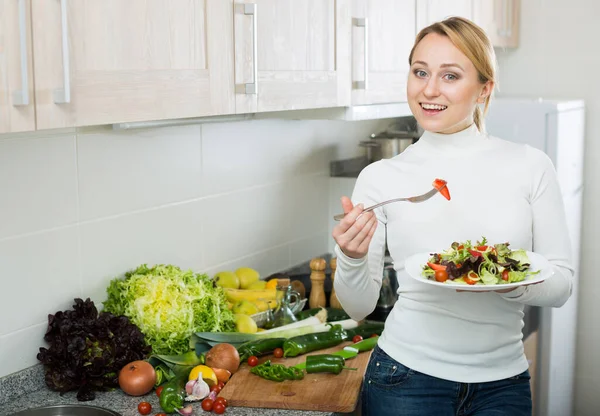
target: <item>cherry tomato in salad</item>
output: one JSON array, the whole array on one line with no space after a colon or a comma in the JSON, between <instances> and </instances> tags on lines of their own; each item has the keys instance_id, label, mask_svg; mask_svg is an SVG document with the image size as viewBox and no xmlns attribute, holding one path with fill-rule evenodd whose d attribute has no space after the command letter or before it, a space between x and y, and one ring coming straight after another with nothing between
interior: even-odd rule
<instances>
[{"instance_id":1,"label":"cherry tomato in salad","mask_svg":"<svg viewBox=\"0 0 600 416\"><path fill-rule=\"evenodd\" d=\"M151 412L152 408L151 404L147 402L142 402L138 404L138 412L143 415L147 415Z\"/></svg>"},{"instance_id":2,"label":"cherry tomato in salad","mask_svg":"<svg viewBox=\"0 0 600 416\"><path fill-rule=\"evenodd\" d=\"M470 254L474 257L482 257L482 253L478 251L469 249L470 250L468 250Z\"/></svg>"},{"instance_id":3,"label":"cherry tomato in salad","mask_svg":"<svg viewBox=\"0 0 600 416\"><path fill-rule=\"evenodd\" d=\"M250 356L247 361L249 366L252 367L256 366L258 363L258 358L255 356Z\"/></svg>"},{"instance_id":4,"label":"cherry tomato in salad","mask_svg":"<svg viewBox=\"0 0 600 416\"><path fill-rule=\"evenodd\" d=\"M464 277L465 282L470 285L472 285L476 284L479 279L478 280L478 276L475 272L471 271L465 276Z\"/></svg>"},{"instance_id":5,"label":"cherry tomato in salad","mask_svg":"<svg viewBox=\"0 0 600 416\"><path fill-rule=\"evenodd\" d=\"M275 358L279 358L283 357L283 353L284 353L282 348L276 348L273 353L273 354Z\"/></svg>"},{"instance_id":6,"label":"cherry tomato in salad","mask_svg":"<svg viewBox=\"0 0 600 416\"><path fill-rule=\"evenodd\" d=\"M213 412L217 414L223 414L225 411L225 407L223 403L219 402L215 402L213 406Z\"/></svg>"},{"instance_id":7,"label":"cherry tomato in salad","mask_svg":"<svg viewBox=\"0 0 600 416\"><path fill-rule=\"evenodd\" d=\"M435 280L439 282L445 282L448 278L448 274L446 270L436 270L434 276Z\"/></svg>"},{"instance_id":8,"label":"cherry tomato in salad","mask_svg":"<svg viewBox=\"0 0 600 416\"><path fill-rule=\"evenodd\" d=\"M203 410L207 411L211 411L213 409L213 405L214 403L212 399L208 398L206 398L201 402L201 406Z\"/></svg>"},{"instance_id":9,"label":"cherry tomato in salad","mask_svg":"<svg viewBox=\"0 0 600 416\"><path fill-rule=\"evenodd\" d=\"M226 408L228 405L228 404L227 400L223 397L217 397L215 400L215 404L218 403L222 403Z\"/></svg>"},{"instance_id":10,"label":"cherry tomato in salad","mask_svg":"<svg viewBox=\"0 0 600 416\"><path fill-rule=\"evenodd\" d=\"M481 246L477 246L476 249L482 252L486 251L488 248L488 246L486 245L479 245Z\"/></svg>"},{"instance_id":11,"label":"cherry tomato in salad","mask_svg":"<svg viewBox=\"0 0 600 416\"><path fill-rule=\"evenodd\" d=\"M356 335L352 338L352 342L355 343L357 343L363 340L363 337L360 335Z\"/></svg>"},{"instance_id":12,"label":"cherry tomato in salad","mask_svg":"<svg viewBox=\"0 0 600 416\"><path fill-rule=\"evenodd\" d=\"M507 281L508 283L509 277L509 271L510 270L506 269L504 271L503 269L502 276L502 280Z\"/></svg>"},{"instance_id":13,"label":"cherry tomato in salad","mask_svg":"<svg viewBox=\"0 0 600 416\"><path fill-rule=\"evenodd\" d=\"M163 389L163 388L162 384L161 386L157 387L155 391L155 392L158 398L159 396L160 398L160 395Z\"/></svg>"}]
</instances>

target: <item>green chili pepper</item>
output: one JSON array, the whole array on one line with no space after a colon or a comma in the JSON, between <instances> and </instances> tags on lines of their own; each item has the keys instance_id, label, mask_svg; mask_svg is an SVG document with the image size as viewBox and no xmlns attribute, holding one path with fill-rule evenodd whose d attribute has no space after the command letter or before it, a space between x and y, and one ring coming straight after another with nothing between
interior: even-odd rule
<instances>
[{"instance_id":1,"label":"green chili pepper","mask_svg":"<svg viewBox=\"0 0 600 416\"><path fill-rule=\"evenodd\" d=\"M343 309L331 308L325 308L327 312L327 322L331 322L345 320L351 318L347 314ZM320 308L314 308L305 310L297 313L296 316L299 320L305 319L315 315L323 309L319 307Z\"/></svg>"},{"instance_id":2,"label":"green chili pepper","mask_svg":"<svg viewBox=\"0 0 600 416\"><path fill-rule=\"evenodd\" d=\"M300 380L304 378L304 373L300 369L292 367L287 367L281 364L272 364L270 360L268 360L261 364L251 368L250 372L268 380L279 382L286 380Z\"/></svg>"},{"instance_id":3,"label":"green chili pepper","mask_svg":"<svg viewBox=\"0 0 600 416\"><path fill-rule=\"evenodd\" d=\"M192 367L186 366L185 367L179 366L174 366L172 370L175 374L175 376L165 384L161 393L159 401L160 405L165 413L173 413L184 406L184 400L186 396L185 385Z\"/></svg>"},{"instance_id":4,"label":"green chili pepper","mask_svg":"<svg viewBox=\"0 0 600 416\"><path fill-rule=\"evenodd\" d=\"M283 345L284 357L294 357L309 352L327 348L338 345L347 338L346 331L342 329L341 325L333 325L329 331L320 333L309 334L293 337L285 341Z\"/></svg>"},{"instance_id":5,"label":"green chili pepper","mask_svg":"<svg viewBox=\"0 0 600 416\"><path fill-rule=\"evenodd\" d=\"M372 336L373 334L377 335L381 335L383 331L384 327L384 323L373 322L371 323L367 323L360 325L357 327L352 329L346 330L347 336L346 340L352 340L353 336L359 335L365 339Z\"/></svg>"},{"instance_id":6,"label":"green chili pepper","mask_svg":"<svg viewBox=\"0 0 600 416\"><path fill-rule=\"evenodd\" d=\"M328 355L338 356L346 360L356 357L360 352L370 351L377 345L378 337L371 337L357 343L348 345L339 350ZM302 362L294 366L295 368L302 369L306 369L306 362Z\"/></svg>"},{"instance_id":7,"label":"green chili pepper","mask_svg":"<svg viewBox=\"0 0 600 416\"><path fill-rule=\"evenodd\" d=\"M324 372L329 373L338 374L344 369L351 369L346 367L344 358L336 355L330 354L323 354L321 355L312 355L306 357L306 373L322 373ZM355 368L350 370L356 370Z\"/></svg>"},{"instance_id":8,"label":"green chili pepper","mask_svg":"<svg viewBox=\"0 0 600 416\"><path fill-rule=\"evenodd\" d=\"M259 356L271 353L277 348L281 348L286 338L269 338L255 341L250 341L243 344L238 347L238 352L240 356L240 361L243 362L247 360L251 356Z\"/></svg>"}]
</instances>

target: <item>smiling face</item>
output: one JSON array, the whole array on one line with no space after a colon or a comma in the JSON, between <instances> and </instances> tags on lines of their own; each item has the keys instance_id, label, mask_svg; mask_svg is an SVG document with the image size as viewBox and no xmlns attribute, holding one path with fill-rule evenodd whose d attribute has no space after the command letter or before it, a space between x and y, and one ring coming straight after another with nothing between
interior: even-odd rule
<instances>
[{"instance_id":1,"label":"smiling face","mask_svg":"<svg viewBox=\"0 0 600 416\"><path fill-rule=\"evenodd\" d=\"M478 72L472 62L452 43L448 37L434 33L430 33L421 40L416 47L413 54L407 87L408 102L411 110L417 121L423 129L433 132L449 134L463 130L473 124L474 111L477 104L483 102L493 89L493 82L489 81L483 85L480 81Z\"/></svg>"}]
</instances>

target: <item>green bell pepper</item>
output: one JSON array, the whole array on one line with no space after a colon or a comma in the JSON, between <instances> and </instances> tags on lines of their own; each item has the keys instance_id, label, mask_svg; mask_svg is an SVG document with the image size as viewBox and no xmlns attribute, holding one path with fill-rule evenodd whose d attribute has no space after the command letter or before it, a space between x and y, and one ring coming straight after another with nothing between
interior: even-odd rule
<instances>
[{"instance_id":1,"label":"green bell pepper","mask_svg":"<svg viewBox=\"0 0 600 416\"><path fill-rule=\"evenodd\" d=\"M188 380L188 377L192 367L186 366L185 367L179 366L174 366L173 371L175 375L173 378L163 385L163 389L160 395L159 402L161 407L165 413L173 413L184 407L184 402L186 395L185 386Z\"/></svg>"}]
</instances>

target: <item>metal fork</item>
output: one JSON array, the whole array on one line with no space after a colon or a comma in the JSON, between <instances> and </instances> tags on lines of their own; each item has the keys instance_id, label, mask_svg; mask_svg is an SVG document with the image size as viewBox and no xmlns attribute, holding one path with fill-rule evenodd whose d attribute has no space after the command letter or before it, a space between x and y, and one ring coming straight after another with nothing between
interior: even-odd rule
<instances>
[{"instance_id":1,"label":"metal fork","mask_svg":"<svg viewBox=\"0 0 600 416\"><path fill-rule=\"evenodd\" d=\"M390 203L397 202L406 201L414 203L419 203L427 200L437 193L442 189L446 187L446 184L442 188L438 189L434 188L426 193L421 195L411 197L403 198L396 198L388 200L382 202L366 208L362 212L368 212L373 210L379 207ZM346 214L338 214L334 216L334 220L338 221L344 218Z\"/></svg>"}]
</instances>

